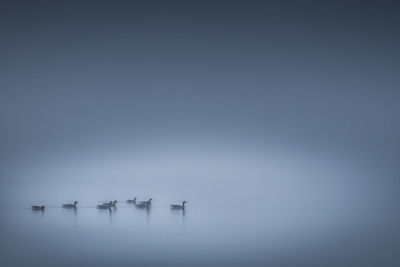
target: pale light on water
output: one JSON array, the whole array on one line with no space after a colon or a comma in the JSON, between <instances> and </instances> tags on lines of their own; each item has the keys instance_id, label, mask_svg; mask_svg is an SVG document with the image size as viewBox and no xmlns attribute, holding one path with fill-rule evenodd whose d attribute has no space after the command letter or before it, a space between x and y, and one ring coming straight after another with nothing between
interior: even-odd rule
<instances>
[{"instance_id":1,"label":"pale light on water","mask_svg":"<svg viewBox=\"0 0 400 267\"><path fill-rule=\"evenodd\" d=\"M289 155L271 151L276 157L244 150L236 154L232 151L226 154L215 150L211 161L198 147L195 158L182 151L173 158L142 157L137 162L130 160L132 168L122 159L110 169L101 166L94 173L90 170L96 163L70 166L67 179L52 188L44 184L35 188L35 193L29 190L30 184L20 186L21 193L10 199L9 206L2 209L1 230L2 260L13 266L63 266L116 265L208 265L279 264L298 266L317 265L327 261L339 264L351 262L345 248L348 243L366 246L359 241L367 237L377 222L372 213L377 211L367 203L374 200L369 195L371 185L364 183L366 191L362 192L353 184L357 179L355 171L344 166L331 166L321 159L297 158L296 154ZM151 209L139 209L125 201L136 196L142 201L152 196L154 200ZM113 199L118 200L117 207L109 210L99 210L95 206ZM179 204L184 200L188 201L185 211L169 209L169 204ZM72 203L75 199L79 201L77 209L62 209L61 203ZM46 204L46 211L31 211L30 204ZM57 168L46 165L47 175L51 177L57 175ZM140 179L124 178L123 173L135 173ZM87 174L85 182L75 179L81 173ZM192 173L197 163L198 177L191 178ZM98 184L88 185L87 181L94 181ZM66 195L76 197L66 201ZM47 181L43 175L38 181ZM113 172L112 184L108 179ZM155 171L149 166L159 166ZM154 164L145 164L152 159ZM212 164L215 159L219 165ZM316 256L316 251L322 254Z\"/></svg>"}]
</instances>

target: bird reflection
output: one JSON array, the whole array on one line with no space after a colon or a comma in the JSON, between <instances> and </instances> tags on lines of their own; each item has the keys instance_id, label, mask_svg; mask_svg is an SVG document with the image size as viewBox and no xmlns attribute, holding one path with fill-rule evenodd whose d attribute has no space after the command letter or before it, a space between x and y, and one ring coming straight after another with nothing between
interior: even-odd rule
<instances>
[{"instance_id":1,"label":"bird reflection","mask_svg":"<svg viewBox=\"0 0 400 267\"><path fill-rule=\"evenodd\" d=\"M146 221L148 225L150 221L151 210L151 207L147 207L146 210Z\"/></svg>"},{"instance_id":2,"label":"bird reflection","mask_svg":"<svg viewBox=\"0 0 400 267\"><path fill-rule=\"evenodd\" d=\"M36 215L44 216L45 212L45 209L42 209L38 210L32 209L32 214L38 216Z\"/></svg>"},{"instance_id":3,"label":"bird reflection","mask_svg":"<svg viewBox=\"0 0 400 267\"><path fill-rule=\"evenodd\" d=\"M101 214L108 213L108 217L110 222L112 222L113 218L116 214L117 212L117 208L115 207L109 207L111 206L105 207L99 207L103 205L98 205L97 210L99 214Z\"/></svg>"},{"instance_id":4,"label":"bird reflection","mask_svg":"<svg viewBox=\"0 0 400 267\"><path fill-rule=\"evenodd\" d=\"M78 208L77 207L74 207L70 208L63 208L62 212L64 213L62 214L71 214L71 213L75 216L77 216L78 212Z\"/></svg>"},{"instance_id":5,"label":"bird reflection","mask_svg":"<svg viewBox=\"0 0 400 267\"><path fill-rule=\"evenodd\" d=\"M146 222L148 223L150 222L151 210L151 206L146 205L140 206L141 205L136 205L136 208L139 210L145 211L146 213Z\"/></svg>"},{"instance_id":6,"label":"bird reflection","mask_svg":"<svg viewBox=\"0 0 400 267\"><path fill-rule=\"evenodd\" d=\"M115 215L116 217L117 209L116 207L115 207L113 208L111 208L107 211L109 211L109 219L111 223L113 218Z\"/></svg>"},{"instance_id":7,"label":"bird reflection","mask_svg":"<svg viewBox=\"0 0 400 267\"><path fill-rule=\"evenodd\" d=\"M171 209L171 213L175 216L181 216L182 218L182 224L185 225L186 215L186 209Z\"/></svg>"},{"instance_id":8,"label":"bird reflection","mask_svg":"<svg viewBox=\"0 0 400 267\"><path fill-rule=\"evenodd\" d=\"M186 214L186 210L184 209L179 210L175 209L171 209L171 213L175 215L180 215L184 217Z\"/></svg>"}]
</instances>

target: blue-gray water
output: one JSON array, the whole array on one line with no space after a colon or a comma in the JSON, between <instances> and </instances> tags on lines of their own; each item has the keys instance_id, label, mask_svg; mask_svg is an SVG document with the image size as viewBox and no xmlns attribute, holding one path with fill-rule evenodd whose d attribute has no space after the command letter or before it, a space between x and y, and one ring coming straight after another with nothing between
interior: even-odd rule
<instances>
[{"instance_id":1,"label":"blue-gray water","mask_svg":"<svg viewBox=\"0 0 400 267\"><path fill-rule=\"evenodd\" d=\"M65 163L64 174L58 172L60 166L50 164L41 169L41 184L31 183L18 185L21 193L9 198L7 206L1 208L1 258L5 266L133 266L219 266L267 265L280 266L341 266L346 265L371 266L398 261L398 255L386 238L398 243L397 214L391 214L396 208L392 207L395 197L388 188L382 188L359 166L346 164L346 160L336 160L334 164L320 157L299 155L291 151L287 153L278 153L271 145L269 153L256 153L254 149L230 150L225 146L223 152L205 147L191 147L187 150L175 144L175 152L164 155L160 151L147 158L144 152L141 156L105 166L99 162ZM141 210L123 201L135 197L141 199L154 198L151 210ZM116 210L98 210L95 205L114 199L119 200ZM184 200L188 201L186 212L169 210L169 204L178 203ZM61 203L72 203L75 199L79 201L77 210L61 209ZM46 204L45 212L30 210L30 204ZM45 178L58 176L58 183L52 186ZM92 163L98 163L94 169Z\"/></svg>"}]
</instances>

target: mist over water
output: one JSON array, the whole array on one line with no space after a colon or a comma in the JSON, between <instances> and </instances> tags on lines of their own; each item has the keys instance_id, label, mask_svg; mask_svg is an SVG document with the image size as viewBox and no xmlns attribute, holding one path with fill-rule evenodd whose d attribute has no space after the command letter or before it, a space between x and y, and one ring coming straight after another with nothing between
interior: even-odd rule
<instances>
[{"instance_id":1,"label":"mist over water","mask_svg":"<svg viewBox=\"0 0 400 267\"><path fill-rule=\"evenodd\" d=\"M158 149L131 152L128 148L119 154L113 153L111 157L105 153L79 159L46 160L46 165L31 166L29 174L24 170L14 175L36 177L30 181L19 185L19 190L7 202L7 207L2 208L3 257L10 265L23 266L32 264L40 266L65 265L87 266L116 264L123 265L242 265L282 264L289 266L317 266L329 260L336 265L353 263L371 265L386 259L377 255L360 258L358 252L363 255L372 246L363 240L376 240L377 227L395 227L393 223L382 222L377 216L393 199L384 194L376 194L377 186L361 167L339 159L325 158L306 152L286 151L281 147L271 145L268 150L257 146L239 147L226 142L211 147L191 141L189 147L178 142L167 145L158 144ZM139 209L124 201L135 197L143 200L152 197L154 201L151 210ZM99 210L95 206L113 199L118 200L117 209ZM178 203L188 200L186 211L170 210L169 204ZM62 209L60 204L69 203L79 200L78 208L74 210ZM30 211L31 204L46 204L46 211ZM385 214L386 218L392 217L396 221L396 215ZM57 176L57 184L51 182Z\"/></svg>"},{"instance_id":2,"label":"mist over water","mask_svg":"<svg viewBox=\"0 0 400 267\"><path fill-rule=\"evenodd\" d=\"M114 2L2 2L0 6L0 223L0 266L359 266L398 266L400 262L399 198L400 108L399 74L400 20L398 3L387 1L364 3L352 1L324 3L317 1L249 1L183 2L178 1ZM154 200L151 210L138 209L126 199ZM98 210L96 205L118 199L117 208ZM185 212L170 209L169 204L179 204L188 201ZM61 204L79 202L77 210L63 209ZM30 205L46 205L45 211L32 211Z\"/></svg>"}]
</instances>

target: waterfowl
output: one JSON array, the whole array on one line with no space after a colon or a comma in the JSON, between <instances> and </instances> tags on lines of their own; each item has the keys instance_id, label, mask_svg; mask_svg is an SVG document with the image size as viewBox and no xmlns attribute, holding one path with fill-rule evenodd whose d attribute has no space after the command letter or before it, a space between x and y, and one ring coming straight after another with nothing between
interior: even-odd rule
<instances>
[{"instance_id":1,"label":"waterfowl","mask_svg":"<svg viewBox=\"0 0 400 267\"><path fill-rule=\"evenodd\" d=\"M137 204L134 205L138 208L150 208L151 206L152 199L151 198L147 201L141 201Z\"/></svg>"},{"instance_id":2,"label":"waterfowl","mask_svg":"<svg viewBox=\"0 0 400 267\"><path fill-rule=\"evenodd\" d=\"M144 205L151 206L152 198L148 199L150 200L144 201L140 201L138 205Z\"/></svg>"},{"instance_id":3,"label":"waterfowl","mask_svg":"<svg viewBox=\"0 0 400 267\"><path fill-rule=\"evenodd\" d=\"M131 203L136 204L136 197L133 198L135 199L129 199L128 198L127 203Z\"/></svg>"},{"instance_id":4,"label":"waterfowl","mask_svg":"<svg viewBox=\"0 0 400 267\"><path fill-rule=\"evenodd\" d=\"M113 200L115 201L111 201L108 203L103 203L103 205L112 207L116 207L117 200Z\"/></svg>"},{"instance_id":5,"label":"waterfowl","mask_svg":"<svg viewBox=\"0 0 400 267\"><path fill-rule=\"evenodd\" d=\"M45 206L43 205L39 206L32 206L32 210L44 210L45 208Z\"/></svg>"},{"instance_id":6,"label":"waterfowl","mask_svg":"<svg viewBox=\"0 0 400 267\"><path fill-rule=\"evenodd\" d=\"M110 206L114 203L111 201L110 202L104 203L101 205Z\"/></svg>"},{"instance_id":7,"label":"waterfowl","mask_svg":"<svg viewBox=\"0 0 400 267\"><path fill-rule=\"evenodd\" d=\"M74 208L75 209L78 203L78 201L75 201L74 204L63 204L62 207L65 208Z\"/></svg>"},{"instance_id":8,"label":"waterfowl","mask_svg":"<svg viewBox=\"0 0 400 267\"><path fill-rule=\"evenodd\" d=\"M170 205L171 209L185 209L185 204L188 202L184 201L183 200L182 205L180 205L174 204Z\"/></svg>"}]
</instances>

